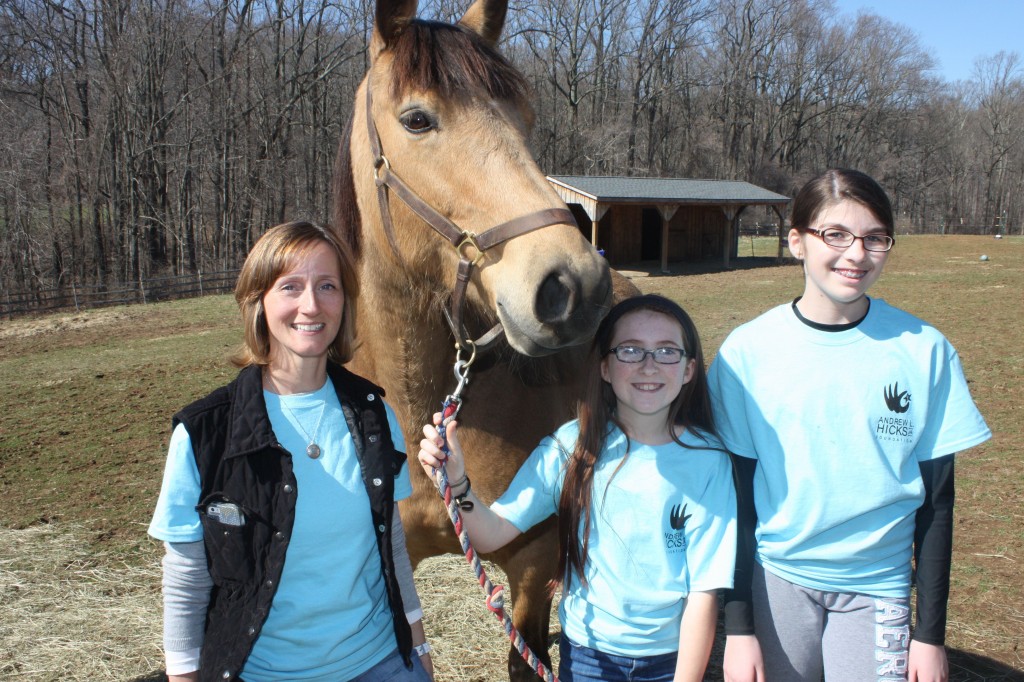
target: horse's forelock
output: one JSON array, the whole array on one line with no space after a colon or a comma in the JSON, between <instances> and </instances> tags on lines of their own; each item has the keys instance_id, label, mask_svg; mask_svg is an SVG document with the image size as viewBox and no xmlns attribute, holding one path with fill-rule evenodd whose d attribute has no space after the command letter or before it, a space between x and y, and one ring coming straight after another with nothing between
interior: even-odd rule
<instances>
[{"instance_id":1,"label":"horse's forelock","mask_svg":"<svg viewBox=\"0 0 1024 682\"><path fill-rule=\"evenodd\" d=\"M394 56L392 63L392 94L396 98L409 91L434 91L446 100L477 91L484 91L489 98L522 104L528 101L528 85L523 76L503 57L478 36L467 29L443 23L416 19L408 26L389 47Z\"/></svg>"}]
</instances>

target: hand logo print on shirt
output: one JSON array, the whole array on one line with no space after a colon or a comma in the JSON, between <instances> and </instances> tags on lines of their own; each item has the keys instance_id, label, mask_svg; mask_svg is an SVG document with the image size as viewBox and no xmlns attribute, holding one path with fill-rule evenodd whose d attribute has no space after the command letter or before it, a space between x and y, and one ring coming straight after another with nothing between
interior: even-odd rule
<instances>
[{"instance_id":1,"label":"hand logo print on shirt","mask_svg":"<svg viewBox=\"0 0 1024 682\"><path fill-rule=\"evenodd\" d=\"M684 504L680 509L680 505L674 505L671 510L670 515L670 524L673 529L678 531L683 529L687 520L693 515L686 515L686 505Z\"/></svg>"},{"instance_id":2,"label":"hand logo print on shirt","mask_svg":"<svg viewBox=\"0 0 1024 682\"><path fill-rule=\"evenodd\" d=\"M909 391L899 392L898 382L890 386L885 387L884 392L884 399L889 410L898 414L903 414L909 410L911 398Z\"/></svg>"},{"instance_id":3,"label":"hand logo print on shirt","mask_svg":"<svg viewBox=\"0 0 1024 682\"><path fill-rule=\"evenodd\" d=\"M664 532L666 550L671 553L685 551L687 544L685 535L683 531L687 521L693 514L686 514L686 504L681 505L677 504L671 507L669 515L669 523L672 530L668 532Z\"/></svg>"}]
</instances>

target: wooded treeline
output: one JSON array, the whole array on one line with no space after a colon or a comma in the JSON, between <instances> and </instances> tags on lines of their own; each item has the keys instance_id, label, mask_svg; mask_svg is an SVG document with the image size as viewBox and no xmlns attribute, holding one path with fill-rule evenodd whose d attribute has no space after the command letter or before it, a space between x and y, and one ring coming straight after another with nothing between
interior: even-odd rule
<instances>
[{"instance_id":1,"label":"wooded treeline","mask_svg":"<svg viewBox=\"0 0 1024 682\"><path fill-rule=\"evenodd\" d=\"M298 217L325 220L335 148L367 64L366 45L372 22L372 0L5 0L0 6L0 283L5 289L68 284L137 282L161 274L182 274L236 268L256 236L272 224ZM791 196L805 179L828 166L857 167L876 176L893 195L902 227L916 231L1020 231L1024 213L1024 68L1017 53L1001 53L979 60L970 82L948 83L935 76L934 61L909 28L870 14L840 16L830 0L541 0L511 7L502 50L531 80L538 118L531 144L544 172L741 179ZM455 20L467 3L434 0L421 4L420 16Z\"/></svg>"}]
</instances>

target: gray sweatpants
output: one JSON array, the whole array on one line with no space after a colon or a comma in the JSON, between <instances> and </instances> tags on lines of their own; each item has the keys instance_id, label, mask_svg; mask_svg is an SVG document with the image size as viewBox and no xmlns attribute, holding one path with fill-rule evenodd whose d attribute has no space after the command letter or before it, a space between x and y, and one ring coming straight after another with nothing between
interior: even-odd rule
<instances>
[{"instance_id":1,"label":"gray sweatpants","mask_svg":"<svg viewBox=\"0 0 1024 682\"><path fill-rule=\"evenodd\" d=\"M767 682L821 682L823 672L826 682L892 682L907 680L910 611L908 598L879 598L860 594L827 592L800 587L768 572L755 562L753 577L753 598L755 629L763 654Z\"/></svg>"}]
</instances>

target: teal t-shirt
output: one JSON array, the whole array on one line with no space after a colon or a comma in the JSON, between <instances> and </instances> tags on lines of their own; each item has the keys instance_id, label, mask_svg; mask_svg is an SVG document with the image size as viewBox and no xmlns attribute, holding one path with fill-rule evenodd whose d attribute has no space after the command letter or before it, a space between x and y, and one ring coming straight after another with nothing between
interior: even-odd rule
<instances>
[{"instance_id":1,"label":"teal t-shirt","mask_svg":"<svg viewBox=\"0 0 1024 682\"><path fill-rule=\"evenodd\" d=\"M909 596L915 515L925 496L918 462L956 453L986 440L992 436L971 398L957 352L935 328L879 299L871 300L868 315L856 327L842 331L819 331L798 320L790 304L781 305L733 331L723 344L708 374L720 434L731 452L758 460L753 486L757 516L757 559L767 570L795 584L818 590L896 597Z\"/></svg>"},{"instance_id":2,"label":"teal t-shirt","mask_svg":"<svg viewBox=\"0 0 1024 682\"><path fill-rule=\"evenodd\" d=\"M281 396L265 391L264 397L273 431L283 447L291 453L297 484L296 517L281 580L265 624L240 675L249 682L268 682L281 679L331 681L353 678L384 659L395 647L392 618L385 591L369 505L352 438L330 379L314 393ZM202 539L202 528L195 508L200 494L199 477L187 431L180 424L172 435L162 489L148 533L166 542L194 542ZM395 499L402 499L412 494L407 466L396 477ZM403 435L391 408L385 405L396 450L404 450ZM323 455L314 460L306 456L306 447L314 433Z\"/></svg>"},{"instance_id":3,"label":"teal t-shirt","mask_svg":"<svg viewBox=\"0 0 1024 682\"><path fill-rule=\"evenodd\" d=\"M653 447L633 441L626 457L626 437L619 429L613 429L595 467L589 557L585 567L586 587L573 576L564 587L559 613L564 634L576 643L611 654L635 657L670 653L678 650L681 616L690 591L709 591L732 586L735 554L736 506L730 461L715 441L684 434L683 441L697 449L685 448L673 443ZM523 532L557 512L567 460L578 437L578 421L567 423L538 445L516 475L509 488L490 508Z\"/></svg>"}]
</instances>

